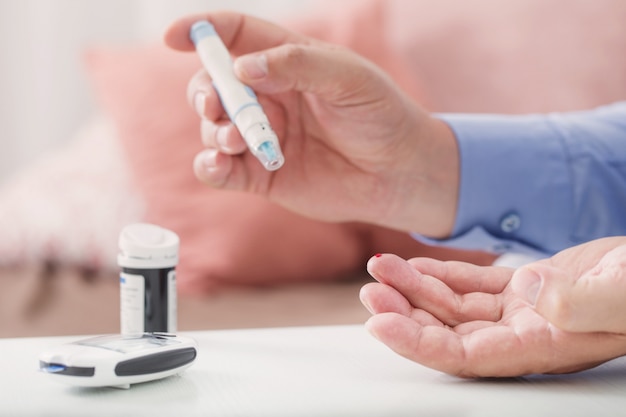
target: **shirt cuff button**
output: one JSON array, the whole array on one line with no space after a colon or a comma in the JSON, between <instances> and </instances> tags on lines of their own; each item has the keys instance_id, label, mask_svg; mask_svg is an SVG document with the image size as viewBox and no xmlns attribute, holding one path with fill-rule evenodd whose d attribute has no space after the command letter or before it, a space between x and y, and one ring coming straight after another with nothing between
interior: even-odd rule
<instances>
[{"instance_id":1,"label":"shirt cuff button","mask_svg":"<svg viewBox=\"0 0 626 417\"><path fill-rule=\"evenodd\" d=\"M505 233L511 233L517 230L521 227L521 217L516 213L507 213L500 221L500 229Z\"/></svg>"}]
</instances>

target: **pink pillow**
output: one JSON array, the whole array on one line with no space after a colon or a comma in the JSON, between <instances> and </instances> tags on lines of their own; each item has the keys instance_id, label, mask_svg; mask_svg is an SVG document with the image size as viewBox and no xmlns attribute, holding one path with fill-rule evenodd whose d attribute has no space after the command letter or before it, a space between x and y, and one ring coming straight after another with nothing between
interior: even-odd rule
<instances>
[{"instance_id":1,"label":"pink pillow","mask_svg":"<svg viewBox=\"0 0 626 417\"><path fill-rule=\"evenodd\" d=\"M436 3L424 0L357 0L330 15L320 6L320 13L287 22L290 27L328 41L346 45L374 61L388 72L406 91L434 111L534 112L586 108L626 97L626 30L626 4L620 0L572 3L567 0L524 0L504 2L495 0L443 1ZM114 120L137 188L147 203L147 220L175 230L181 237L180 288L184 290L204 289L217 282L241 283L325 279L343 276L361 267L366 257L376 250L393 250L409 256L427 253L432 256L483 259L472 254L435 250L421 246L400 233L377 229L368 230L349 225L327 224L302 218L254 196L208 189L197 182L191 170L191 161L200 148L198 120L185 101L186 83L200 66L194 54L182 54L158 45L147 47L93 48L86 59L97 97L105 110Z\"/></svg>"},{"instance_id":2,"label":"pink pillow","mask_svg":"<svg viewBox=\"0 0 626 417\"><path fill-rule=\"evenodd\" d=\"M97 97L106 113L114 119L134 184L147 204L145 220L173 230L180 235L179 289L183 292L206 290L217 283L274 283L284 281L331 279L348 275L362 266L368 253L351 225L327 224L303 218L253 195L209 189L198 182L192 172L191 163L194 156L202 147L199 137L199 120L186 103L185 96L187 81L200 66L194 55L174 52L160 45L146 47L94 48L87 54L86 61Z\"/></svg>"},{"instance_id":3,"label":"pink pillow","mask_svg":"<svg viewBox=\"0 0 626 417\"><path fill-rule=\"evenodd\" d=\"M594 1L546 0L443 0L435 2L424 0L393 0L389 2L388 18L395 23L389 26L389 38L396 46L399 52L409 58L408 64L414 73L419 74L424 93L430 98L429 105L435 111L522 113L568 111L592 108L626 98L626 2L619 0L600 0Z\"/></svg>"},{"instance_id":4,"label":"pink pillow","mask_svg":"<svg viewBox=\"0 0 626 417\"><path fill-rule=\"evenodd\" d=\"M569 0L439 0L345 0L339 9L331 0L321 8L322 16L314 16L291 23L292 28L304 31L318 38L348 46L381 66L410 94L432 111L451 112L529 113L580 110L626 99L626 3L622 0L573 1ZM330 9L333 13L322 13Z\"/></svg>"},{"instance_id":5,"label":"pink pillow","mask_svg":"<svg viewBox=\"0 0 626 417\"><path fill-rule=\"evenodd\" d=\"M367 257L378 251L394 252L407 257L419 255L489 262L492 258L483 254L428 248L410 238L408 234L364 225L323 223L299 216L254 195L209 189L197 181L191 169L192 158L202 147L199 136L199 119L186 103L185 94L187 82L200 66L195 55L175 52L160 45L119 48L92 48L86 56L86 63L99 101L105 111L115 122L133 180L146 204L145 220L176 231L181 238L180 261L178 269L179 287L182 292L206 291L216 284L258 284L333 279L353 276L355 272L363 270Z\"/></svg>"}]
</instances>

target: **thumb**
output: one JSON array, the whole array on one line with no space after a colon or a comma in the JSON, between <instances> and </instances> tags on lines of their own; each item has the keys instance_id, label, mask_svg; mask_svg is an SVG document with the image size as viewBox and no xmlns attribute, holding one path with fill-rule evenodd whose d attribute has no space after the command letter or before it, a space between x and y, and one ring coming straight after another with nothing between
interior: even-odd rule
<instances>
[{"instance_id":1,"label":"thumb","mask_svg":"<svg viewBox=\"0 0 626 417\"><path fill-rule=\"evenodd\" d=\"M574 332L594 332L599 331L621 333L626 333L626 302L626 268L619 268L607 254L593 268L581 275L568 274L565 270L540 263L530 264L517 270L512 280L512 288L515 293L529 302L539 314L561 329Z\"/></svg>"},{"instance_id":2,"label":"thumb","mask_svg":"<svg viewBox=\"0 0 626 417\"><path fill-rule=\"evenodd\" d=\"M361 91L376 91L376 80L380 81L382 73L378 68L365 59L345 48L315 42L303 44L284 44L261 52L239 56L234 63L235 73L243 83L248 85L258 92L270 94L294 91L312 93L340 105L343 99L359 96L353 93ZM363 101L363 96L357 98Z\"/></svg>"}]
</instances>

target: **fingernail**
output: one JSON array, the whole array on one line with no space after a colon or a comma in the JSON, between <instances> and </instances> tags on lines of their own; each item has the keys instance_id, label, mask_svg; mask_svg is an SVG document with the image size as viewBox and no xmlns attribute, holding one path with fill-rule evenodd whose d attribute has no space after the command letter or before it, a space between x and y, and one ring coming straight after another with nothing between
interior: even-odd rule
<instances>
[{"instance_id":1,"label":"fingernail","mask_svg":"<svg viewBox=\"0 0 626 417\"><path fill-rule=\"evenodd\" d=\"M370 314L375 314L374 311L368 301L364 299L361 299L361 302L363 305L367 310Z\"/></svg>"},{"instance_id":2,"label":"fingernail","mask_svg":"<svg viewBox=\"0 0 626 417\"><path fill-rule=\"evenodd\" d=\"M368 332L375 338L379 340L380 340L380 338L377 332L377 328L374 324L373 326L373 322L375 315L371 317L365 322L365 327Z\"/></svg>"},{"instance_id":3,"label":"fingernail","mask_svg":"<svg viewBox=\"0 0 626 417\"><path fill-rule=\"evenodd\" d=\"M200 160L202 168L205 172L210 173L215 169L216 163L217 151L213 149L207 149L201 153Z\"/></svg>"},{"instance_id":4,"label":"fingernail","mask_svg":"<svg viewBox=\"0 0 626 417\"><path fill-rule=\"evenodd\" d=\"M193 102L194 108L197 113L200 117L204 117L205 106L206 100L206 94L203 92L199 91L194 94Z\"/></svg>"},{"instance_id":5,"label":"fingernail","mask_svg":"<svg viewBox=\"0 0 626 417\"><path fill-rule=\"evenodd\" d=\"M243 73L247 78L254 79L259 79L265 77L268 73L268 66L267 59L265 54L257 54L253 55L247 55L239 57L235 62L236 69Z\"/></svg>"},{"instance_id":6,"label":"fingernail","mask_svg":"<svg viewBox=\"0 0 626 417\"><path fill-rule=\"evenodd\" d=\"M371 307L367 298L366 293L366 287L368 286L363 286L359 292L359 298L364 307L372 314L374 314L374 311Z\"/></svg>"},{"instance_id":7,"label":"fingernail","mask_svg":"<svg viewBox=\"0 0 626 417\"><path fill-rule=\"evenodd\" d=\"M530 304L534 306L537 300L538 295L542 282L541 276L531 269L522 267L515 274L515 279L513 283L513 289L516 294Z\"/></svg>"},{"instance_id":8,"label":"fingernail","mask_svg":"<svg viewBox=\"0 0 626 417\"><path fill-rule=\"evenodd\" d=\"M223 126L224 127L219 127L216 132L216 141L219 147L224 150L228 150L227 141L228 132L228 128Z\"/></svg>"}]
</instances>

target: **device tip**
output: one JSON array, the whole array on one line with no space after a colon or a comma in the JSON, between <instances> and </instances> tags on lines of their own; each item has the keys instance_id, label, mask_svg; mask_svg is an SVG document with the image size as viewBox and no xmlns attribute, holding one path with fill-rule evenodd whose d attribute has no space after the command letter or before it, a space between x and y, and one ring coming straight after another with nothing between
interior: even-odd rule
<instances>
[{"instance_id":1,"label":"device tip","mask_svg":"<svg viewBox=\"0 0 626 417\"><path fill-rule=\"evenodd\" d=\"M60 364L46 363L40 363L40 371L47 373L58 373L64 371L66 368L66 366Z\"/></svg>"},{"instance_id":2,"label":"device tip","mask_svg":"<svg viewBox=\"0 0 626 417\"><path fill-rule=\"evenodd\" d=\"M259 160L267 170L272 171L279 169L284 163L284 157L279 147L275 146L273 142L268 140L263 142L259 146L257 150L256 155Z\"/></svg>"}]
</instances>

